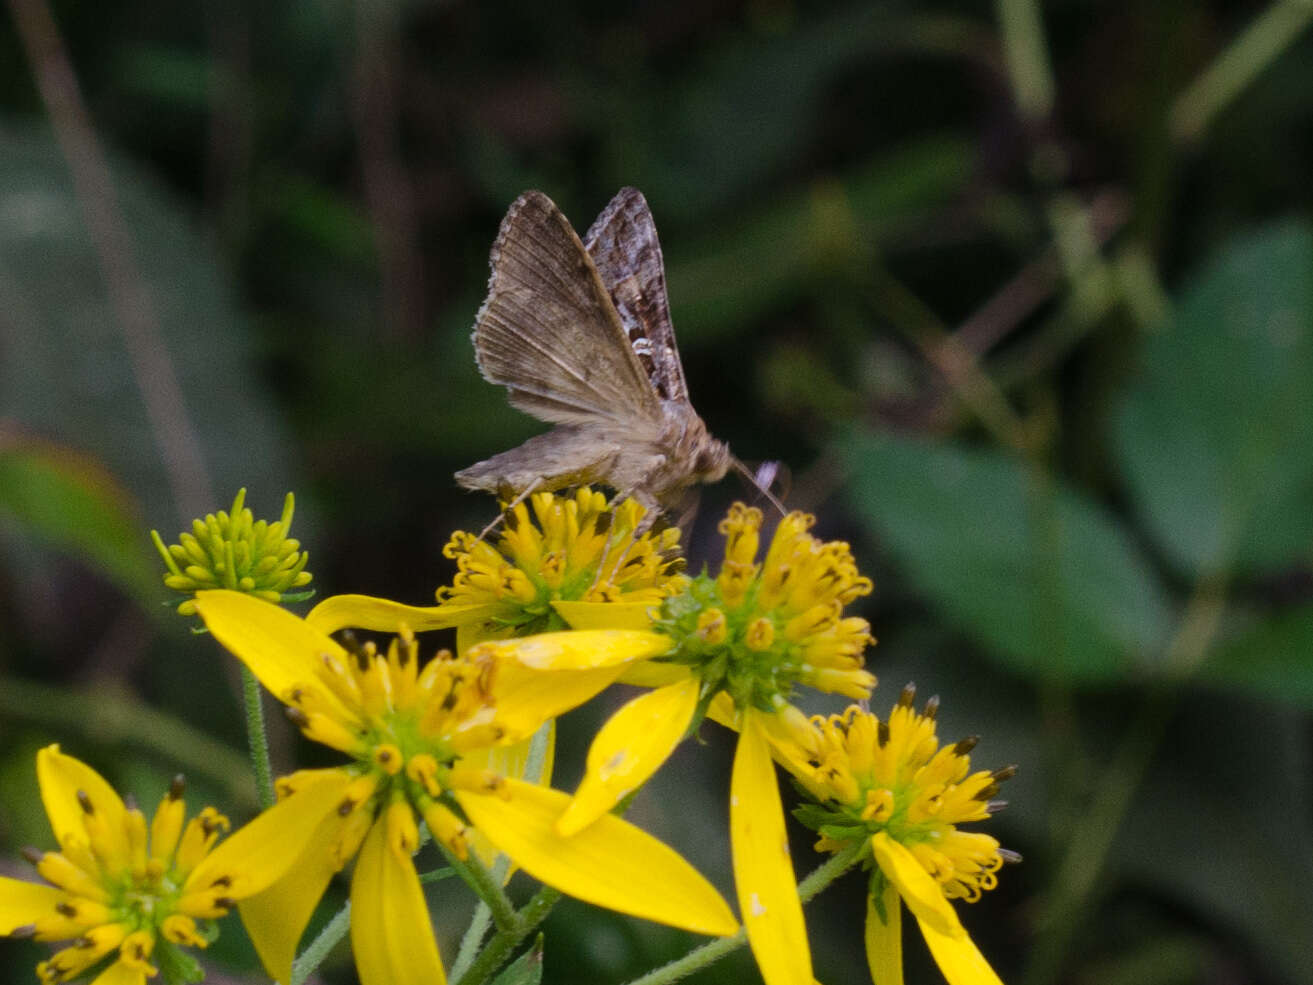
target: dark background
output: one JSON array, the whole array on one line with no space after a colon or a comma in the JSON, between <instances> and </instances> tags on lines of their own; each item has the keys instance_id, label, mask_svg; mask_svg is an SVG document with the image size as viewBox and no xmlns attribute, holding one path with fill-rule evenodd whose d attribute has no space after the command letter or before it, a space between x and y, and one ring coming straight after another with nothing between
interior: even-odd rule
<instances>
[{"instance_id":1,"label":"dark background","mask_svg":"<svg viewBox=\"0 0 1313 985\"><path fill-rule=\"evenodd\" d=\"M289 488L319 594L370 592L422 604L453 574L440 549L453 529L483 527L493 503L456 489L450 474L540 430L477 376L468 340L500 215L524 188L544 189L582 231L622 184L644 190L662 233L673 313L695 406L745 460L782 459L793 475L788 503L817 513L820 536L847 539L878 591L859 606L881 640L869 656L882 715L908 679L941 698L944 738L980 734L975 764L1020 766L991 830L1026 858L962 918L1007 983L1313 983L1310 706L1313 702L1313 224L1313 45L1306 2L843 2L271 3L9 0L0 17L0 850L0 872L23 874L19 845L51 846L31 775L34 750L56 740L150 805L176 770L188 772L194 797L246 818L253 803L232 661L167 609L147 531L175 532L246 487L256 515L275 519ZM708 726L641 795L631 815L677 846L728 891L726 737ZM567 902L549 922L545 969L550 982L624 981L691 946L685 936ZM850 877L807 909L817 975L826 984L863 981L861 879ZM570 784L611 695L564 721L560 785ZM732 478L707 492L689 551L697 564L716 555L715 518L743 490ZM206 959L216 981L255 974L235 920ZM466 919L467 895L444 884L433 910L448 963ZM0 977L28 981L40 947L4 944ZM908 923L909 982L941 981ZM739 955L697 980L753 981L751 962ZM284 727L274 735L279 764L305 761ZM322 970L329 983L355 980L344 952ZM817 863L799 829L793 849L800 874Z\"/></svg>"}]
</instances>

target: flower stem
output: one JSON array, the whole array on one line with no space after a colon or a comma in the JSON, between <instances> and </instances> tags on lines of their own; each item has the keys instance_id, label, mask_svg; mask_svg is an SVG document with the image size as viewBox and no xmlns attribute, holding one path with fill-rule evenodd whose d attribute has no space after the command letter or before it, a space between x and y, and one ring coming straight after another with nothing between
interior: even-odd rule
<instances>
[{"instance_id":1,"label":"flower stem","mask_svg":"<svg viewBox=\"0 0 1313 985\"><path fill-rule=\"evenodd\" d=\"M267 809L275 803L275 797L271 764L263 711L261 686L250 670L243 665L241 669L243 684L247 728L251 760L255 772L261 808Z\"/></svg>"},{"instance_id":2,"label":"flower stem","mask_svg":"<svg viewBox=\"0 0 1313 985\"><path fill-rule=\"evenodd\" d=\"M314 940L293 963L290 985L301 985L317 968L346 933L350 923L350 902L348 901L321 931Z\"/></svg>"},{"instance_id":3,"label":"flower stem","mask_svg":"<svg viewBox=\"0 0 1313 985\"><path fill-rule=\"evenodd\" d=\"M472 851L466 859L457 858L438 838L433 841L446 857L449 864L489 908L491 917L500 931L516 926L517 915L513 905L503 890L502 877L489 870Z\"/></svg>"},{"instance_id":4,"label":"flower stem","mask_svg":"<svg viewBox=\"0 0 1313 985\"><path fill-rule=\"evenodd\" d=\"M524 908L514 914L513 924L498 931L479 955L461 975L457 976L453 973L456 985L478 985L488 980L505 962L513 950L544 920L561 896L559 891L551 887L543 887Z\"/></svg>"},{"instance_id":5,"label":"flower stem","mask_svg":"<svg viewBox=\"0 0 1313 985\"><path fill-rule=\"evenodd\" d=\"M699 971L747 943L746 929L741 928L735 935L715 940L695 949L682 957L637 979L632 980L628 985L666 985ZM807 903L851 868L867 850L867 840L849 846L826 861L801 881L798 886L798 896L803 903Z\"/></svg>"}]
</instances>

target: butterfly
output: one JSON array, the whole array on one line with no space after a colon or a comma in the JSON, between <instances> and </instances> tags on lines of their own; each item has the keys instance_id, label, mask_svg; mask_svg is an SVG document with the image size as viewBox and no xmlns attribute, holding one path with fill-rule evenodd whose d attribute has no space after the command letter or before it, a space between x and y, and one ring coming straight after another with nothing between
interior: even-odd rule
<instances>
[{"instance_id":1,"label":"butterfly","mask_svg":"<svg viewBox=\"0 0 1313 985\"><path fill-rule=\"evenodd\" d=\"M691 485L719 481L732 466L744 471L725 443L713 438L691 404L670 318L662 255L652 214L641 192L629 187L620 190L581 240L557 206L543 193L529 190L511 204L491 251L489 293L477 316L472 338L478 367L486 380L507 387L509 404L555 427L515 448L455 473L464 488L493 492L504 499L584 484L604 484L644 505L651 518L676 508Z\"/></svg>"}]
</instances>

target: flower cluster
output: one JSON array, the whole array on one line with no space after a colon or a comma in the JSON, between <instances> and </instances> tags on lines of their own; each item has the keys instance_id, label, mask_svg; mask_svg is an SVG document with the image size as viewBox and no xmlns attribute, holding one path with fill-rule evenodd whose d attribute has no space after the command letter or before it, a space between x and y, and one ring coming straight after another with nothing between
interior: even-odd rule
<instances>
[{"instance_id":1,"label":"flower cluster","mask_svg":"<svg viewBox=\"0 0 1313 985\"><path fill-rule=\"evenodd\" d=\"M193 521L192 532L179 534L179 544L166 546L158 532L152 530L151 537L168 570L163 581L168 588L188 596L177 608L181 615L195 615L196 608L193 596L199 591L220 588L242 591L273 602L304 600L310 593L293 592L311 583L312 575L304 570L308 559L299 542L289 536L295 506L292 492L287 494L279 521L254 520L251 510L244 505L246 491L243 487L237 494L231 508Z\"/></svg>"}]
</instances>

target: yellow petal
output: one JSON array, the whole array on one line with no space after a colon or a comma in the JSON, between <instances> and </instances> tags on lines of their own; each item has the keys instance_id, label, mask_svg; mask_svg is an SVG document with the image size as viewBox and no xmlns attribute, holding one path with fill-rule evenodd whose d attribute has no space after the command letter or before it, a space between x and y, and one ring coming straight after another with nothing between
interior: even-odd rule
<instances>
[{"instance_id":1,"label":"yellow petal","mask_svg":"<svg viewBox=\"0 0 1313 985\"><path fill-rule=\"evenodd\" d=\"M611 717L597 734L588 752L586 774L569 807L557 822L557 832L566 837L578 833L647 781L666 760L685 735L698 703L700 681L690 678L681 683L646 693L626 704Z\"/></svg>"},{"instance_id":2,"label":"yellow petal","mask_svg":"<svg viewBox=\"0 0 1313 985\"><path fill-rule=\"evenodd\" d=\"M917 920L930 950L949 985L1002 985L1001 980L967 935L956 936L942 933L928 923Z\"/></svg>"},{"instance_id":3,"label":"yellow petal","mask_svg":"<svg viewBox=\"0 0 1313 985\"><path fill-rule=\"evenodd\" d=\"M511 799L459 790L454 793L472 823L497 847L534 878L587 902L699 933L722 936L733 934L738 927L728 906L713 887L675 851L628 822L607 813L585 832L572 838L561 838L554 824L569 802L567 794L514 780L506 780Z\"/></svg>"},{"instance_id":4,"label":"yellow petal","mask_svg":"<svg viewBox=\"0 0 1313 985\"><path fill-rule=\"evenodd\" d=\"M295 686L310 686L315 682L321 657L327 653L343 663L348 659L346 652L334 641L285 609L247 594L225 590L199 591L196 596L197 609L215 638L247 666L271 693L280 699ZM341 707L338 699L325 688L317 688L318 692L326 703L335 708Z\"/></svg>"},{"instance_id":5,"label":"yellow petal","mask_svg":"<svg viewBox=\"0 0 1313 985\"><path fill-rule=\"evenodd\" d=\"M360 850L351 886L351 938L357 971L362 985L445 985L445 977L422 889L411 858L395 850L389 843L386 824L380 822L373 825Z\"/></svg>"},{"instance_id":6,"label":"yellow petal","mask_svg":"<svg viewBox=\"0 0 1313 985\"><path fill-rule=\"evenodd\" d=\"M558 600L551 603L557 612L573 630L623 629L628 630L650 631L652 626L652 613L661 607L650 602L631 603L613 602L591 602Z\"/></svg>"},{"instance_id":7,"label":"yellow petal","mask_svg":"<svg viewBox=\"0 0 1313 985\"><path fill-rule=\"evenodd\" d=\"M732 770L730 819L732 854L738 899L752 950L766 985L807 985L813 981L807 935L790 858L782 804L777 785L769 743L755 713L745 716Z\"/></svg>"},{"instance_id":8,"label":"yellow petal","mask_svg":"<svg viewBox=\"0 0 1313 985\"><path fill-rule=\"evenodd\" d=\"M53 887L0 876L0 937L8 935L16 929L34 923L39 919L54 916L56 904L68 898L68 894Z\"/></svg>"},{"instance_id":9,"label":"yellow petal","mask_svg":"<svg viewBox=\"0 0 1313 985\"><path fill-rule=\"evenodd\" d=\"M896 887L919 922L933 927L938 933L959 939L967 935L950 902L946 899L938 882L925 870L908 849L881 831L871 838L872 852L883 873Z\"/></svg>"},{"instance_id":10,"label":"yellow petal","mask_svg":"<svg viewBox=\"0 0 1313 985\"><path fill-rule=\"evenodd\" d=\"M654 688L676 683L693 675L689 667L683 665L649 660L643 660L626 666L617 683Z\"/></svg>"},{"instance_id":11,"label":"yellow petal","mask_svg":"<svg viewBox=\"0 0 1313 985\"><path fill-rule=\"evenodd\" d=\"M91 985L145 985L147 977L143 971L133 968L121 961L116 961L94 979Z\"/></svg>"},{"instance_id":12,"label":"yellow petal","mask_svg":"<svg viewBox=\"0 0 1313 985\"><path fill-rule=\"evenodd\" d=\"M590 669L554 671L537 671L513 662L499 665L493 687L496 721L516 741L533 734L544 723L586 702L612 683L622 668L618 666L606 666Z\"/></svg>"},{"instance_id":13,"label":"yellow petal","mask_svg":"<svg viewBox=\"0 0 1313 985\"><path fill-rule=\"evenodd\" d=\"M41 750L37 754L37 775L43 803L55 836L61 847L67 847L70 838L84 846L88 845L87 812L79 801L79 792L85 794L107 841L107 847L124 866L129 863L127 844L124 832L125 806L116 792L95 770L73 757L63 754L56 743Z\"/></svg>"},{"instance_id":14,"label":"yellow petal","mask_svg":"<svg viewBox=\"0 0 1313 985\"><path fill-rule=\"evenodd\" d=\"M461 766L487 769L500 775L513 777L542 785L550 785L553 768L556 742L556 724L554 720L547 723L546 750L538 776L527 776L531 748L537 733L511 745L481 747L462 754Z\"/></svg>"},{"instance_id":15,"label":"yellow petal","mask_svg":"<svg viewBox=\"0 0 1313 985\"><path fill-rule=\"evenodd\" d=\"M475 606L441 606L417 607L366 595L349 594L328 597L315 606L305 618L305 622L314 629L326 635L345 628L355 628L396 634L403 623L415 632L449 628L470 620L484 617L495 606L483 604Z\"/></svg>"},{"instance_id":16,"label":"yellow petal","mask_svg":"<svg viewBox=\"0 0 1313 985\"><path fill-rule=\"evenodd\" d=\"M192 871L185 884L184 893L205 887L220 879L228 880L225 895L233 899L242 899L261 892L283 876L306 847L307 838L340 804L352 777L343 770L327 773L267 810L224 840Z\"/></svg>"},{"instance_id":17,"label":"yellow petal","mask_svg":"<svg viewBox=\"0 0 1313 985\"><path fill-rule=\"evenodd\" d=\"M664 654L671 648L671 640L657 633L630 630L604 629L552 632L511 640L480 644L500 659L518 662L538 670L585 669L620 665Z\"/></svg>"},{"instance_id":18,"label":"yellow petal","mask_svg":"<svg viewBox=\"0 0 1313 985\"><path fill-rule=\"evenodd\" d=\"M901 932L901 901L897 888L890 880L886 879L881 897L884 915L883 919L873 898L868 895L865 934L866 955L873 985L904 985Z\"/></svg>"},{"instance_id":19,"label":"yellow petal","mask_svg":"<svg viewBox=\"0 0 1313 985\"><path fill-rule=\"evenodd\" d=\"M708 706L707 713L707 718L737 732L741 725L739 713L730 694L721 691L713 697Z\"/></svg>"},{"instance_id":20,"label":"yellow petal","mask_svg":"<svg viewBox=\"0 0 1313 985\"><path fill-rule=\"evenodd\" d=\"M261 892L239 902L238 907L242 921L262 962L271 977L283 985L290 981L292 965L301 936L331 879L341 867L335 855L335 850L347 820L333 810L313 828L301 834L304 845L281 879ZM294 801L300 792L290 798Z\"/></svg>"}]
</instances>

